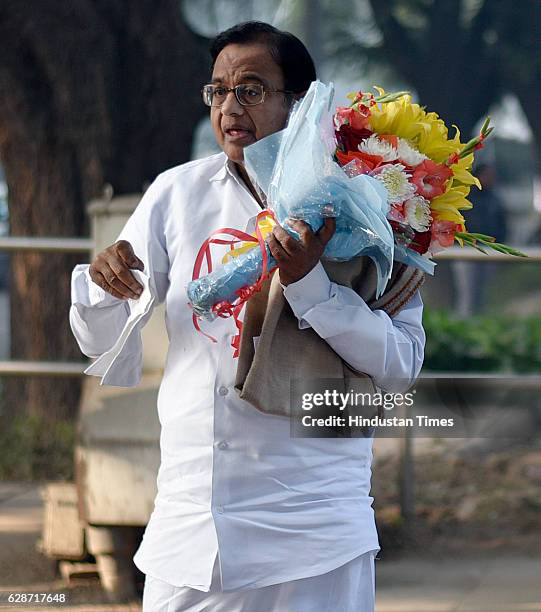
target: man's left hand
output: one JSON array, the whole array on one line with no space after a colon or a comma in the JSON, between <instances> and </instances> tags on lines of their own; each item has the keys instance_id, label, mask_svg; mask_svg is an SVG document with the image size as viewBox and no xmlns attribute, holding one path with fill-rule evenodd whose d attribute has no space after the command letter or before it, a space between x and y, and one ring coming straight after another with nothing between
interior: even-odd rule
<instances>
[{"instance_id":1,"label":"man's left hand","mask_svg":"<svg viewBox=\"0 0 541 612\"><path fill-rule=\"evenodd\" d=\"M308 223L294 219L288 219L288 225L297 231L300 236L300 240L295 239L283 227L278 224L273 227L272 233L268 235L267 242L271 252L278 264L281 283L286 286L301 279L316 266L336 228L336 218L326 217L322 227L315 234Z\"/></svg>"}]
</instances>

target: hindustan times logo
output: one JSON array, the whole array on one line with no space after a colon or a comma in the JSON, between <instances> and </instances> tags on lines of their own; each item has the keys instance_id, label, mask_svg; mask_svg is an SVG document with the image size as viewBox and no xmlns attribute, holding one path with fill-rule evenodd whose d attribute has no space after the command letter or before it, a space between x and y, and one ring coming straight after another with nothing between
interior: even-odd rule
<instances>
[{"instance_id":1,"label":"hindustan times logo","mask_svg":"<svg viewBox=\"0 0 541 612\"><path fill-rule=\"evenodd\" d=\"M326 390L322 392L303 393L301 397L303 410L308 411L316 407L320 407L324 406L337 408L342 411L347 407L352 405L357 406L382 407L386 410L391 410L396 407L405 406L409 407L413 405L415 390L405 393L355 392L351 390L345 393L334 390Z\"/></svg>"}]
</instances>

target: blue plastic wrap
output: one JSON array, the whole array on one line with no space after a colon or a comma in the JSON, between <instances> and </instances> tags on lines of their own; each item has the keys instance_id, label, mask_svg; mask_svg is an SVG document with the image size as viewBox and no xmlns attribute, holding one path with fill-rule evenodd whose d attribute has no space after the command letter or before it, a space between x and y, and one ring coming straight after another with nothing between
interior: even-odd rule
<instances>
[{"instance_id":1,"label":"blue plastic wrap","mask_svg":"<svg viewBox=\"0 0 541 612\"><path fill-rule=\"evenodd\" d=\"M433 275L434 273L434 269L437 264L427 257L423 256L415 251L402 245L396 244L395 242L395 252L394 259L410 266L416 267L428 274Z\"/></svg>"},{"instance_id":2,"label":"blue plastic wrap","mask_svg":"<svg viewBox=\"0 0 541 612\"><path fill-rule=\"evenodd\" d=\"M244 148L245 166L254 184L265 195L268 208L272 209L279 223L294 236L299 236L285 221L289 217L305 220L315 232L320 228L325 217L336 217L336 232L326 246L324 258L343 262L359 255L369 256L374 262L377 272L377 297L383 293L391 274L394 252L394 242L392 229L386 217L389 208L386 189L380 181L366 175L351 176L332 159L335 147L331 107L334 91L333 85L314 81L305 96L293 108L286 128ZM233 302L238 296L236 291L254 283L262 272L262 255L258 246L215 270L209 275L189 283L187 287L188 298L195 313L209 320L216 318L211 308L217 303L223 301ZM277 265L267 248L270 269Z\"/></svg>"},{"instance_id":3,"label":"blue plastic wrap","mask_svg":"<svg viewBox=\"0 0 541 612\"><path fill-rule=\"evenodd\" d=\"M222 301L232 303L238 298L237 291L242 288L254 284L262 273L262 254L258 246L241 255L233 258L228 262L218 267L211 273L197 280L190 282L187 287L187 294L192 308L196 315L211 321L217 318L211 308L216 304ZM276 266L276 262L270 253L269 247L265 246L269 257L268 264L269 270Z\"/></svg>"}]
</instances>

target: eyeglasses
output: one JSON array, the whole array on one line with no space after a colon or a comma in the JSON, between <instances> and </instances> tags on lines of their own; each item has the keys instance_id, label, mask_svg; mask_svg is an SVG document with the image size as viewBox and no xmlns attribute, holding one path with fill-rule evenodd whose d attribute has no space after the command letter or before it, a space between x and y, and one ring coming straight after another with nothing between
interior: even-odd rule
<instances>
[{"instance_id":1,"label":"eyeglasses","mask_svg":"<svg viewBox=\"0 0 541 612\"><path fill-rule=\"evenodd\" d=\"M208 106L213 107L219 107L224 103L229 92L234 91L238 103L243 106L251 106L260 104L264 102L266 93L280 93L291 94L295 92L284 90L273 90L265 89L263 85L259 84L240 84L234 87L229 88L219 85L207 84L202 89L203 102Z\"/></svg>"}]
</instances>

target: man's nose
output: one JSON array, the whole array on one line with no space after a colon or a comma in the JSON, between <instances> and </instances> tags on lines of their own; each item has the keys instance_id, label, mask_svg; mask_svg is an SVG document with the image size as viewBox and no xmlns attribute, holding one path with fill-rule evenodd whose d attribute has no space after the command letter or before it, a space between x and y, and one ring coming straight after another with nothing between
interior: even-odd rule
<instances>
[{"instance_id":1,"label":"man's nose","mask_svg":"<svg viewBox=\"0 0 541 612\"><path fill-rule=\"evenodd\" d=\"M240 115L244 113L244 109L242 105L237 101L236 95L234 91L229 91L226 96L226 98L222 104L221 107L222 114L227 115Z\"/></svg>"}]
</instances>

